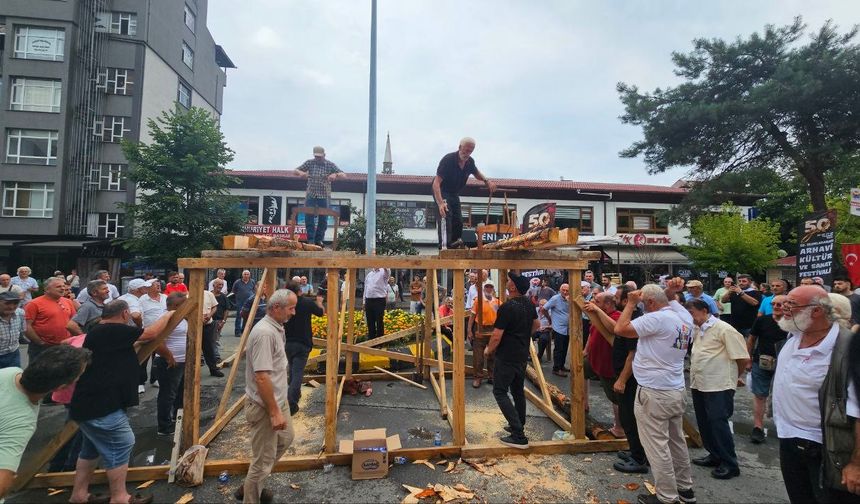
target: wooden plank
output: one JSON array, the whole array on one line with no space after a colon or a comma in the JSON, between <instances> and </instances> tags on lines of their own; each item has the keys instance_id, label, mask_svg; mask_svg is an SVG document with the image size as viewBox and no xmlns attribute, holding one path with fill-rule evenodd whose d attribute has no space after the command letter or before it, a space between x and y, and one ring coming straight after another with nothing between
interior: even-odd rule
<instances>
[{"instance_id":1,"label":"wooden plank","mask_svg":"<svg viewBox=\"0 0 860 504\"><path fill-rule=\"evenodd\" d=\"M378 337L358 343L357 346L369 347L373 347L399 339L416 333L423 327L416 326Z\"/></svg>"},{"instance_id":2,"label":"wooden plank","mask_svg":"<svg viewBox=\"0 0 860 504\"><path fill-rule=\"evenodd\" d=\"M181 427L184 416L184 412L182 408L179 408L176 412L176 418L175 425L179 425L174 427L173 445L171 451L171 455L168 473L168 483L174 484L177 465L179 458L180 451L182 430Z\"/></svg>"},{"instance_id":3,"label":"wooden plank","mask_svg":"<svg viewBox=\"0 0 860 504\"><path fill-rule=\"evenodd\" d=\"M273 257L290 258L294 257L317 258L330 258L355 257L357 252L351 251L311 251L289 250L250 249L244 250L207 250L201 251L201 258L252 258Z\"/></svg>"},{"instance_id":4,"label":"wooden plank","mask_svg":"<svg viewBox=\"0 0 860 504\"><path fill-rule=\"evenodd\" d=\"M432 370L429 374L429 378L433 389L436 395L440 405L440 409L442 412L442 417L446 419L448 418L447 407L447 402L443 400L441 391L439 383L434 372Z\"/></svg>"},{"instance_id":5,"label":"wooden plank","mask_svg":"<svg viewBox=\"0 0 860 504\"><path fill-rule=\"evenodd\" d=\"M347 284L345 285L346 295L342 296L341 302L337 327L337 358L340 359L341 353L341 346L342 346L345 324L346 309L348 300L348 296L351 289L347 278Z\"/></svg>"},{"instance_id":6,"label":"wooden plank","mask_svg":"<svg viewBox=\"0 0 860 504\"><path fill-rule=\"evenodd\" d=\"M438 258L445 260L471 260L472 264L476 262L492 262L492 268L500 268L495 263L496 261L513 260L557 260L561 258L569 258L574 260L591 261L600 259L601 255L599 251L544 250L492 250L486 249L450 249L439 251Z\"/></svg>"},{"instance_id":7,"label":"wooden plank","mask_svg":"<svg viewBox=\"0 0 860 504\"><path fill-rule=\"evenodd\" d=\"M344 385L346 380L346 376L345 375L341 377L338 387L336 398L337 405L335 410L336 414L339 410L339 408L341 403Z\"/></svg>"},{"instance_id":8,"label":"wooden plank","mask_svg":"<svg viewBox=\"0 0 860 504\"><path fill-rule=\"evenodd\" d=\"M503 445L468 445L461 448L461 458L500 457L510 455L542 454L546 455L609 452L626 449L628 445L626 439L616 439L614 440L562 440L540 441L530 441L528 450L510 447Z\"/></svg>"},{"instance_id":9,"label":"wooden plank","mask_svg":"<svg viewBox=\"0 0 860 504\"><path fill-rule=\"evenodd\" d=\"M548 228L540 230L531 231L502 240L484 245L484 249L495 250L510 250L523 249L528 250L533 248L537 245L548 242L553 243L558 243L559 228Z\"/></svg>"},{"instance_id":10,"label":"wooden plank","mask_svg":"<svg viewBox=\"0 0 860 504\"><path fill-rule=\"evenodd\" d=\"M454 422L453 445L462 445L466 444L465 429L465 333L464 306L464 290L457 285L454 289L454 335L452 347L452 357L454 369L452 388L452 411L454 415ZM438 289L435 293L438 302ZM444 381L440 381L440 385L444 385ZM440 373L440 377L445 375Z\"/></svg>"},{"instance_id":11,"label":"wooden plank","mask_svg":"<svg viewBox=\"0 0 860 504\"><path fill-rule=\"evenodd\" d=\"M531 250L539 250L554 249L559 247L575 245L578 241L579 231L574 228L566 228L564 229L560 229L558 237L553 241L535 245Z\"/></svg>"},{"instance_id":12,"label":"wooden plank","mask_svg":"<svg viewBox=\"0 0 860 504\"><path fill-rule=\"evenodd\" d=\"M360 256L327 258L316 256L294 257L275 257L267 256L256 258L235 257L231 258L183 258L178 260L179 266L186 269L203 268L271 268L314 268L318 269L333 268L366 268L383 267L395 269L444 269L463 270L471 268L475 264L475 260L441 258L434 256ZM533 258L528 255L515 259L503 259L492 262L496 268L515 269L587 269L587 259L579 259L581 252L572 251L562 253L553 259Z\"/></svg>"},{"instance_id":13,"label":"wooden plank","mask_svg":"<svg viewBox=\"0 0 860 504\"><path fill-rule=\"evenodd\" d=\"M535 349L534 342L530 340L529 343L529 350L533 368L535 369L539 382L539 388L542 394L545 404L552 408L552 402L544 375L539 358Z\"/></svg>"},{"instance_id":14,"label":"wooden plank","mask_svg":"<svg viewBox=\"0 0 860 504\"><path fill-rule=\"evenodd\" d=\"M364 347L356 345L343 344L342 347L345 350L371 355L386 357L391 359L414 363L416 362L417 358L411 354L407 354L381 349Z\"/></svg>"},{"instance_id":15,"label":"wooden plank","mask_svg":"<svg viewBox=\"0 0 860 504\"><path fill-rule=\"evenodd\" d=\"M593 317L589 317L592 326L596 327L606 341L611 345L613 345L615 336L606 326L601 318L597 316ZM581 311L584 311L584 307L586 303L581 296L572 298Z\"/></svg>"},{"instance_id":16,"label":"wooden plank","mask_svg":"<svg viewBox=\"0 0 860 504\"><path fill-rule=\"evenodd\" d=\"M569 422L565 419L557 412L552 404L548 404L539 396L533 392L528 388L524 388L526 398L529 400L542 411L563 430L570 431L571 426Z\"/></svg>"},{"instance_id":17,"label":"wooden plank","mask_svg":"<svg viewBox=\"0 0 860 504\"><path fill-rule=\"evenodd\" d=\"M200 395L200 384L202 345L203 317L202 311L203 301L203 293L205 289L205 269L192 269L188 271L189 283L189 299L195 301L198 308L192 311L188 317L188 339L186 347L186 362L184 370L184 401L183 408L184 412L181 450L183 454L189 447L199 443Z\"/></svg>"},{"instance_id":18,"label":"wooden plank","mask_svg":"<svg viewBox=\"0 0 860 504\"><path fill-rule=\"evenodd\" d=\"M262 276L257 285L254 299L249 314L248 321L245 325L238 345L234 354L236 357L236 365L232 365L227 378L215 416L216 420L220 418L226 410L232 391L235 379L239 371L239 363L244 352L250 332L251 331L264 287L267 280L269 269L264 269ZM239 318L241 307L236 310L236 316Z\"/></svg>"},{"instance_id":19,"label":"wooden plank","mask_svg":"<svg viewBox=\"0 0 860 504\"><path fill-rule=\"evenodd\" d=\"M419 333L418 340L419 356L418 367L418 371L422 373L425 380L430 378L430 365L426 359L432 354L431 349L431 341L434 327L433 320L439 317L438 311L434 313L428 313L429 310L425 310L425 314L423 318L423 333ZM435 275L434 270L425 270L425 276L429 279L431 275Z\"/></svg>"},{"instance_id":20,"label":"wooden plank","mask_svg":"<svg viewBox=\"0 0 860 504\"><path fill-rule=\"evenodd\" d=\"M357 272L355 268L349 268L347 277L350 287L348 290L350 300L348 310L347 340L347 344L353 344L355 335L355 321L354 317L356 300L356 294ZM351 379L352 375L353 352L346 352L345 357L345 365L346 379Z\"/></svg>"},{"instance_id":21,"label":"wooden plank","mask_svg":"<svg viewBox=\"0 0 860 504\"><path fill-rule=\"evenodd\" d=\"M436 331L436 345L439 376L438 378L439 384L440 398L441 408L440 412L443 418L448 418L448 412L447 394L444 371L445 370L442 340L441 322L438 316L435 317ZM431 289L434 302L433 307L435 315L438 315L440 306L439 294L437 286L437 273L434 269L431 275L427 276L429 284L426 288ZM455 292L463 290L455 287ZM461 309L460 315L461 319L463 315ZM458 445L463 443L454 443Z\"/></svg>"},{"instance_id":22,"label":"wooden plank","mask_svg":"<svg viewBox=\"0 0 860 504\"><path fill-rule=\"evenodd\" d=\"M246 395L242 394L233 405L220 416L216 417L217 419L213 424L200 438L200 444L207 446L229 423L243 408L245 404Z\"/></svg>"},{"instance_id":23,"label":"wooden plank","mask_svg":"<svg viewBox=\"0 0 860 504\"><path fill-rule=\"evenodd\" d=\"M12 484L10 493L17 492L26 486L39 471L43 466L50 462L57 452L71 440L78 431L78 424L72 420L68 420L60 431L45 445L33 456L27 457L17 473L14 483Z\"/></svg>"},{"instance_id":24,"label":"wooden plank","mask_svg":"<svg viewBox=\"0 0 860 504\"><path fill-rule=\"evenodd\" d=\"M687 437L688 444L694 447L699 448L703 447L703 441L701 435L694 424L690 420L685 413L682 418L682 424L683 430Z\"/></svg>"},{"instance_id":25,"label":"wooden plank","mask_svg":"<svg viewBox=\"0 0 860 504\"><path fill-rule=\"evenodd\" d=\"M327 332L326 370L325 390L326 394L325 415L325 438L324 449L326 453L334 453L336 449L337 409L337 400L336 402L339 357L338 352L338 343L336 339L337 327L337 310L339 291L338 284L338 270L330 268L327 272L327 302L326 306L328 327Z\"/></svg>"},{"instance_id":26,"label":"wooden plank","mask_svg":"<svg viewBox=\"0 0 860 504\"><path fill-rule=\"evenodd\" d=\"M574 287L570 289L569 304L569 349L571 360L570 384L571 388L571 409L570 413L571 423L571 432L576 439L585 439L585 383L583 363L583 340L581 312L579 308L580 304L574 300L578 299L582 300L581 289ZM574 285L582 275L580 270L570 269L568 273L569 282Z\"/></svg>"},{"instance_id":27,"label":"wooden plank","mask_svg":"<svg viewBox=\"0 0 860 504\"><path fill-rule=\"evenodd\" d=\"M427 388L426 386L418 383L389 371L378 366L374 366L374 368L399 380L403 381L412 385L419 388L426 390Z\"/></svg>"},{"instance_id":28,"label":"wooden plank","mask_svg":"<svg viewBox=\"0 0 860 504\"><path fill-rule=\"evenodd\" d=\"M313 336L312 341L313 346L325 348L327 344L327 340L323 338L318 338L314 337Z\"/></svg>"}]
</instances>

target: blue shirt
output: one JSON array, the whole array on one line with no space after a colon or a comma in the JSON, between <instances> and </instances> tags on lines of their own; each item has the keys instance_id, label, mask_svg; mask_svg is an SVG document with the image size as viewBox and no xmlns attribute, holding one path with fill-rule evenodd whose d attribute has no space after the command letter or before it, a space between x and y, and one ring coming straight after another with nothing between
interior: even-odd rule
<instances>
[{"instance_id":1,"label":"blue shirt","mask_svg":"<svg viewBox=\"0 0 860 504\"><path fill-rule=\"evenodd\" d=\"M694 297L689 293L685 293L685 301L689 301L695 299L699 299L707 303L709 310L711 314L719 316L720 312L719 308L717 306L715 299L708 294L704 293L698 298Z\"/></svg>"},{"instance_id":2,"label":"blue shirt","mask_svg":"<svg viewBox=\"0 0 860 504\"><path fill-rule=\"evenodd\" d=\"M775 295L771 295L763 298L761 302L759 310L759 314L767 316L768 315L772 315L773 312L772 301Z\"/></svg>"},{"instance_id":3,"label":"blue shirt","mask_svg":"<svg viewBox=\"0 0 860 504\"><path fill-rule=\"evenodd\" d=\"M544 305L544 309L550 314L552 330L560 334L567 335L569 331L569 301L564 299L561 294L556 294Z\"/></svg>"}]
</instances>

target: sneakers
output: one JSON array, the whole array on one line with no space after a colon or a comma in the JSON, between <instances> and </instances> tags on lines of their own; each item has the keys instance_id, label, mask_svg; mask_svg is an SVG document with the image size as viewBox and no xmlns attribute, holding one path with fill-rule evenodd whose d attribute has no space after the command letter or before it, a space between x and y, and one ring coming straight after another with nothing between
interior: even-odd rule
<instances>
[{"instance_id":1,"label":"sneakers","mask_svg":"<svg viewBox=\"0 0 860 504\"><path fill-rule=\"evenodd\" d=\"M298 404L290 403L289 406L290 411L290 415L293 416L299 411L299 406Z\"/></svg>"},{"instance_id":2,"label":"sneakers","mask_svg":"<svg viewBox=\"0 0 860 504\"><path fill-rule=\"evenodd\" d=\"M646 474L649 470L647 464L641 464L636 461L631 457L629 459L616 462L612 465L614 469L619 472L631 474Z\"/></svg>"},{"instance_id":3,"label":"sneakers","mask_svg":"<svg viewBox=\"0 0 860 504\"><path fill-rule=\"evenodd\" d=\"M217 368L209 371L211 376L220 378L225 376L223 372Z\"/></svg>"},{"instance_id":4,"label":"sneakers","mask_svg":"<svg viewBox=\"0 0 860 504\"><path fill-rule=\"evenodd\" d=\"M678 488L677 490L679 495L680 501L685 504L695 504L697 501L694 492L692 488L685 490Z\"/></svg>"},{"instance_id":5,"label":"sneakers","mask_svg":"<svg viewBox=\"0 0 860 504\"><path fill-rule=\"evenodd\" d=\"M515 438L512 436L507 436L500 439L500 442L504 445L519 449L527 449L529 446L528 439L524 437L520 438Z\"/></svg>"},{"instance_id":6,"label":"sneakers","mask_svg":"<svg viewBox=\"0 0 860 504\"><path fill-rule=\"evenodd\" d=\"M165 431L158 430L156 434L160 437L173 437L175 430Z\"/></svg>"},{"instance_id":7,"label":"sneakers","mask_svg":"<svg viewBox=\"0 0 860 504\"><path fill-rule=\"evenodd\" d=\"M637 500L637 504L665 504L657 496L649 493L650 494L639 494Z\"/></svg>"},{"instance_id":8,"label":"sneakers","mask_svg":"<svg viewBox=\"0 0 860 504\"><path fill-rule=\"evenodd\" d=\"M630 460L632 456L630 451L628 450L622 450L617 452L617 454L616 454L618 458L625 461Z\"/></svg>"},{"instance_id":9,"label":"sneakers","mask_svg":"<svg viewBox=\"0 0 860 504\"><path fill-rule=\"evenodd\" d=\"M754 427L751 433L750 437L750 441L754 444L761 444L765 442L766 438L763 429L758 427Z\"/></svg>"},{"instance_id":10,"label":"sneakers","mask_svg":"<svg viewBox=\"0 0 860 504\"><path fill-rule=\"evenodd\" d=\"M138 394L144 394L145 392L145 386L141 384L141 385L138 386Z\"/></svg>"},{"instance_id":11,"label":"sneakers","mask_svg":"<svg viewBox=\"0 0 860 504\"><path fill-rule=\"evenodd\" d=\"M512 428L508 425L503 426L503 428L506 432L511 433L512 433Z\"/></svg>"}]
</instances>

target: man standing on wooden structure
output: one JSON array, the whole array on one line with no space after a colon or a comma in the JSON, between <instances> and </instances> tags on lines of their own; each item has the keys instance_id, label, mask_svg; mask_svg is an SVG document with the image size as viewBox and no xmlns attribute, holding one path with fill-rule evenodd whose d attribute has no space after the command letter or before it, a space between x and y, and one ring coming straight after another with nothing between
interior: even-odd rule
<instances>
[{"instance_id":1,"label":"man standing on wooden structure","mask_svg":"<svg viewBox=\"0 0 860 504\"><path fill-rule=\"evenodd\" d=\"M235 494L246 503L259 503L264 490L263 483L269 475L276 461L282 456L293 440L294 434L289 412L288 397L288 367L285 349L285 333L283 325L295 314L297 299L292 291L280 288L269 297L266 307L266 315L259 323L254 325L248 338L246 354L245 391L247 397L245 407L246 419L250 427L251 461L243 486ZM273 497L268 489L265 501L271 501Z\"/></svg>"},{"instance_id":2,"label":"man standing on wooden structure","mask_svg":"<svg viewBox=\"0 0 860 504\"><path fill-rule=\"evenodd\" d=\"M509 272L507 286L509 299L499 307L492 336L488 345L484 351L486 358L495 355L493 394L500 409L508 423L509 436L501 438L502 444L523 450L529 447L528 440L524 433L524 426L526 419L526 400L524 390L525 373L530 354L531 335L535 333L539 325L534 307L525 296L529 286L528 278Z\"/></svg>"},{"instance_id":3,"label":"man standing on wooden structure","mask_svg":"<svg viewBox=\"0 0 860 504\"><path fill-rule=\"evenodd\" d=\"M313 148L313 158L306 161L295 169L295 174L308 179L307 190L304 207L310 207L328 209L332 181L346 175L334 163L325 159L325 151L323 147L317 146ZM324 237L327 226L328 215L318 215L316 219L311 215L305 215L305 221L307 236L307 243L323 246Z\"/></svg>"},{"instance_id":4,"label":"man standing on wooden structure","mask_svg":"<svg viewBox=\"0 0 860 504\"><path fill-rule=\"evenodd\" d=\"M475 162L471 155L475 148L475 140L470 137L465 137L460 141L458 150L445 155L440 161L432 185L434 197L439 209L440 223L439 231L440 247L445 248L464 248L462 238L463 224L460 203L459 194L466 185L470 175L484 182L491 194L495 191L496 186L477 169ZM445 232L441 232L443 223Z\"/></svg>"}]
</instances>

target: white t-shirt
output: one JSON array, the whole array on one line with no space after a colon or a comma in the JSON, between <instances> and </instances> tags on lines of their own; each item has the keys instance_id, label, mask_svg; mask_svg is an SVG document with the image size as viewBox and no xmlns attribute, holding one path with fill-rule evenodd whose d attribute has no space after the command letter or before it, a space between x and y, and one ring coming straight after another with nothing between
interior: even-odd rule
<instances>
[{"instance_id":1,"label":"white t-shirt","mask_svg":"<svg viewBox=\"0 0 860 504\"><path fill-rule=\"evenodd\" d=\"M203 307L202 312L204 316L210 314L213 307L217 307L218 302L214 294L210 291L204 291L203 296ZM206 325L214 323L214 319L210 319Z\"/></svg>"},{"instance_id":2,"label":"white t-shirt","mask_svg":"<svg viewBox=\"0 0 860 504\"><path fill-rule=\"evenodd\" d=\"M151 325L167 311L166 303L167 297L165 294L160 294L160 300L154 300L147 294L139 298L143 320L144 327L147 327Z\"/></svg>"},{"instance_id":3,"label":"white t-shirt","mask_svg":"<svg viewBox=\"0 0 860 504\"><path fill-rule=\"evenodd\" d=\"M477 288L475 284L471 284L468 289L467 296L465 303L465 310L470 311L474 303L478 296L478 292Z\"/></svg>"},{"instance_id":4,"label":"white t-shirt","mask_svg":"<svg viewBox=\"0 0 860 504\"><path fill-rule=\"evenodd\" d=\"M185 357L187 342L187 330L188 326L187 321L183 319L170 334L167 338L165 342L167 348L172 354L177 363L181 363L185 362Z\"/></svg>"},{"instance_id":5,"label":"white t-shirt","mask_svg":"<svg viewBox=\"0 0 860 504\"><path fill-rule=\"evenodd\" d=\"M130 293L126 293L116 299L119 300L123 300L128 304L130 313L133 315L136 314L142 314L142 308L138 297ZM133 320L130 317L128 324L131 325L136 326Z\"/></svg>"},{"instance_id":6,"label":"white t-shirt","mask_svg":"<svg viewBox=\"0 0 860 504\"><path fill-rule=\"evenodd\" d=\"M633 373L640 386L660 390L676 390L685 389L684 370L684 361L692 334L693 323L691 315L674 299L668 306L654 312L647 313L631 322L639 339L633 363Z\"/></svg>"}]
</instances>

